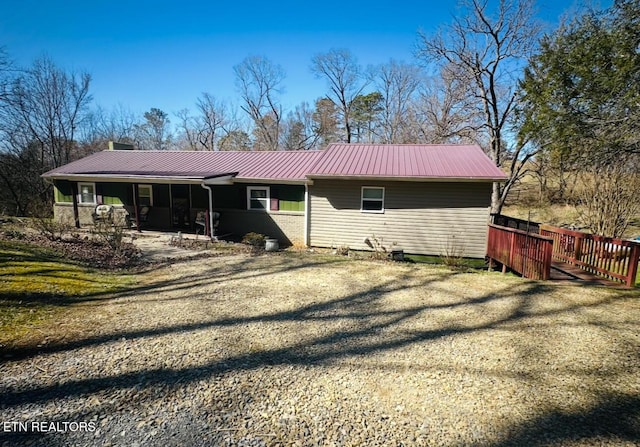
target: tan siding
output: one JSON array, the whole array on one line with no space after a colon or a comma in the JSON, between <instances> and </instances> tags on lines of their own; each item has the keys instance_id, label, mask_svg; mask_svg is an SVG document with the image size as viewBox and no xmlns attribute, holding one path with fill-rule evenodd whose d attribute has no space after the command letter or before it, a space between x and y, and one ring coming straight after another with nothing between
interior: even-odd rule
<instances>
[{"instance_id":1,"label":"tan siding","mask_svg":"<svg viewBox=\"0 0 640 447\"><path fill-rule=\"evenodd\" d=\"M310 212L310 245L328 247L345 245L355 249L368 249L365 239L375 237L382 240L383 245L390 247L394 244L406 252L440 255L444 253L448 245L455 244L463 247L465 257L484 257L486 252L487 225L489 216L490 194L491 185L487 183L440 183L349 181L317 180L309 188L311 200ZM361 186L385 186L385 210L383 214L365 213L360 211Z\"/></svg>"}]
</instances>

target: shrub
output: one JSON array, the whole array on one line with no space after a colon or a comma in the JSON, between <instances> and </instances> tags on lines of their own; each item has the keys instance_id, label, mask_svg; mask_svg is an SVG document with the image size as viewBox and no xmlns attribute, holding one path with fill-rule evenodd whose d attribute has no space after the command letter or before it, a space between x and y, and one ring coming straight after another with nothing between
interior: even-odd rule
<instances>
[{"instance_id":1,"label":"shrub","mask_svg":"<svg viewBox=\"0 0 640 447\"><path fill-rule=\"evenodd\" d=\"M125 244L124 238L125 236L123 228L117 225L106 222L100 222L96 223L92 232L98 241L105 244L116 254L121 252Z\"/></svg>"},{"instance_id":2,"label":"shrub","mask_svg":"<svg viewBox=\"0 0 640 447\"><path fill-rule=\"evenodd\" d=\"M335 251L336 254L342 256L348 256L349 254L350 249L349 246L343 245L338 247L337 247Z\"/></svg>"},{"instance_id":3,"label":"shrub","mask_svg":"<svg viewBox=\"0 0 640 447\"><path fill-rule=\"evenodd\" d=\"M372 258L376 260L381 260L389 258L390 250L383 242L383 237L378 237L373 233L372 236L365 239L365 243L371 248L373 249ZM396 242L392 242L391 247L392 248L398 244Z\"/></svg>"},{"instance_id":4,"label":"shrub","mask_svg":"<svg viewBox=\"0 0 640 447\"><path fill-rule=\"evenodd\" d=\"M56 241L63 240L64 236L69 235L73 227L73 226L66 221L60 222L52 218L37 218L33 220L33 225L36 230L50 241Z\"/></svg>"},{"instance_id":5,"label":"shrub","mask_svg":"<svg viewBox=\"0 0 640 447\"><path fill-rule=\"evenodd\" d=\"M464 257L465 248L464 245L464 241L454 235L449 235L445 244L444 244L442 252L440 256L444 265L454 268L466 267L466 261Z\"/></svg>"}]
</instances>

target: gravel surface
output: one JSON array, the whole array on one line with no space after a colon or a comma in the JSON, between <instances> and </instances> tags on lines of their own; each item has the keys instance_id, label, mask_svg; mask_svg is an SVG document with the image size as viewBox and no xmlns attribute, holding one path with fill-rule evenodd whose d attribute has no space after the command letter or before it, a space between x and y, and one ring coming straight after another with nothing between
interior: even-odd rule
<instances>
[{"instance_id":1,"label":"gravel surface","mask_svg":"<svg viewBox=\"0 0 640 447\"><path fill-rule=\"evenodd\" d=\"M462 273L431 266L348 260L337 256L297 253L279 253L256 256L233 254L181 260L141 274L138 288L129 292L88 300L51 323L34 328L29 343L0 350L0 445L75 446L397 446L410 445L457 446L640 446L640 300L636 292L529 281L496 273Z\"/></svg>"}]
</instances>

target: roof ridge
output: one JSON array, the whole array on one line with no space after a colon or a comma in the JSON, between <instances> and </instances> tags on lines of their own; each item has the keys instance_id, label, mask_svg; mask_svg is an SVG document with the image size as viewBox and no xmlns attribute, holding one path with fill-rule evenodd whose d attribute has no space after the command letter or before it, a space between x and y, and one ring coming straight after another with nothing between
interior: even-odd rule
<instances>
[{"instance_id":1,"label":"roof ridge","mask_svg":"<svg viewBox=\"0 0 640 447\"><path fill-rule=\"evenodd\" d=\"M114 150L104 149L104 150L92 153L87 156L99 153L139 153L143 154L148 153L158 154L165 153L194 153L205 154L209 153L230 154L261 154L267 153L271 154L276 153L282 154L318 153L324 152L324 149L300 150L285 150L249 151L234 150L228 151L209 151L187 150L159 150L155 149L149 150Z\"/></svg>"}]
</instances>

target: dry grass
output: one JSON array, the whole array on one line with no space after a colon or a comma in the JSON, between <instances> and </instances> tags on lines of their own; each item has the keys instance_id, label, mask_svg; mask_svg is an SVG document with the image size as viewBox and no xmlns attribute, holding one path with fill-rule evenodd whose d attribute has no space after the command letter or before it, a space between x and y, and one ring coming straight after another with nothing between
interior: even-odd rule
<instances>
[{"instance_id":1,"label":"dry grass","mask_svg":"<svg viewBox=\"0 0 640 447\"><path fill-rule=\"evenodd\" d=\"M564 227L573 226L580 229L582 225L579 213L571 198L580 193L581 185L573 185L566 203L553 203L540 201L538 181L532 176L528 175L523 178L519 185L514 188L510 194L502 213L512 217ZM624 235L627 238L634 238L640 236L640 215L633 218ZM557 186L550 182L549 186L552 190Z\"/></svg>"}]
</instances>

